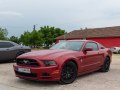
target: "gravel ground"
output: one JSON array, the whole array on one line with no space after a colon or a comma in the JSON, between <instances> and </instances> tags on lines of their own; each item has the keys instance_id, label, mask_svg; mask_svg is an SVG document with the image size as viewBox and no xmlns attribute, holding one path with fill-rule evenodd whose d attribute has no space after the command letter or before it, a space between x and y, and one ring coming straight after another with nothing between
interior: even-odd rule
<instances>
[{"instance_id":1,"label":"gravel ground","mask_svg":"<svg viewBox=\"0 0 120 90\"><path fill-rule=\"evenodd\" d=\"M78 77L76 81L74 83L67 85L60 85L59 83L55 82L43 82L29 81L20 79L16 77L15 77L12 66L14 64L12 63L6 63L0 64L0 90L9 90L7 89L12 90L120 90L120 55L115 54L114 56L113 54L113 58L110 71L106 73L96 72L89 74Z\"/></svg>"}]
</instances>

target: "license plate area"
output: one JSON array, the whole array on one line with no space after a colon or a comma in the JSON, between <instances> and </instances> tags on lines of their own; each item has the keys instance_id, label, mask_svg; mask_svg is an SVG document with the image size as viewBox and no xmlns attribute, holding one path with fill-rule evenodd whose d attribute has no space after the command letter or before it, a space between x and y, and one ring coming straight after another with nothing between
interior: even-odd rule
<instances>
[{"instance_id":1,"label":"license plate area","mask_svg":"<svg viewBox=\"0 0 120 90\"><path fill-rule=\"evenodd\" d=\"M23 73L31 73L31 70L28 68L17 68L17 71Z\"/></svg>"}]
</instances>

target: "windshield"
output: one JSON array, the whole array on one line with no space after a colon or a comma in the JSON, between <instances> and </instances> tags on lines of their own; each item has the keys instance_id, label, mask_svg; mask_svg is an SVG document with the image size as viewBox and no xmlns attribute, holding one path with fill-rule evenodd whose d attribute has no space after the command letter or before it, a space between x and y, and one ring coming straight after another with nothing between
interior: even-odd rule
<instances>
[{"instance_id":1,"label":"windshield","mask_svg":"<svg viewBox=\"0 0 120 90\"><path fill-rule=\"evenodd\" d=\"M65 42L61 42L57 44L50 48L51 49L64 49L76 51L80 51L81 48L84 43L83 41L63 41Z\"/></svg>"}]
</instances>

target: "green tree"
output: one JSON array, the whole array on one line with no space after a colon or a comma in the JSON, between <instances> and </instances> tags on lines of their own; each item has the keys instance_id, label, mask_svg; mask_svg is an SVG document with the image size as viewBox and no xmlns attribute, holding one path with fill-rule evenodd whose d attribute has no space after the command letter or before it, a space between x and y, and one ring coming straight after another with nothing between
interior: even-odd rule
<instances>
[{"instance_id":1,"label":"green tree","mask_svg":"<svg viewBox=\"0 0 120 90\"><path fill-rule=\"evenodd\" d=\"M33 30L32 32L28 32L28 31L23 33L20 37L20 42L22 42L22 44L27 45L34 47L40 47L44 46L45 48L49 48L54 42L55 44L55 38L66 33L65 30L63 30L59 28L52 27L46 26L42 27L41 26L40 30Z\"/></svg>"},{"instance_id":2,"label":"green tree","mask_svg":"<svg viewBox=\"0 0 120 90\"><path fill-rule=\"evenodd\" d=\"M19 43L19 38L15 36L12 36L8 39L11 41L15 42L19 44L20 42Z\"/></svg>"},{"instance_id":3,"label":"green tree","mask_svg":"<svg viewBox=\"0 0 120 90\"><path fill-rule=\"evenodd\" d=\"M1 28L0 26L0 40L6 40L7 38L8 32L6 28Z\"/></svg>"},{"instance_id":4,"label":"green tree","mask_svg":"<svg viewBox=\"0 0 120 90\"><path fill-rule=\"evenodd\" d=\"M30 39L31 33L27 31L25 32L21 35L19 40L21 41L19 42L25 45L29 45L30 47L31 44Z\"/></svg>"},{"instance_id":5,"label":"green tree","mask_svg":"<svg viewBox=\"0 0 120 90\"><path fill-rule=\"evenodd\" d=\"M35 47L38 47L42 46L43 42L43 39L42 38L43 34L42 33L35 30L33 30L30 35L30 41L31 45Z\"/></svg>"},{"instance_id":6,"label":"green tree","mask_svg":"<svg viewBox=\"0 0 120 90\"><path fill-rule=\"evenodd\" d=\"M47 49L48 48L54 43L55 43L55 38L62 35L66 33L65 30L63 30L59 28L52 27L46 26L42 27L41 27L39 31L40 32L43 34L43 38L42 36L43 40L44 43L43 43Z\"/></svg>"}]
</instances>

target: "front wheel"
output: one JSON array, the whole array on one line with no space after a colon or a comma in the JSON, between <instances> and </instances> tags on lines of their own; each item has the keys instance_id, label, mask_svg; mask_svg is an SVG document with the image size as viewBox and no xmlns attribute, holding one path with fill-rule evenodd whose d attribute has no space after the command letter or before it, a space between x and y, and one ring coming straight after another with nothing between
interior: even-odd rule
<instances>
[{"instance_id":1,"label":"front wheel","mask_svg":"<svg viewBox=\"0 0 120 90\"><path fill-rule=\"evenodd\" d=\"M107 57L105 60L105 61L100 71L104 72L108 72L110 68L110 59Z\"/></svg>"},{"instance_id":2,"label":"front wheel","mask_svg":"<svg viewBox=\"0 0 120 90\"><path fill-rule=\"evenodd\" d=\"M61 83L62 84L70 84L71 83L76 79L77 75L77 67L75 63L71 61L66 63L65 62L65 66L64 64L61 74L60 84Z\"/></svg>"}]
</instances>

